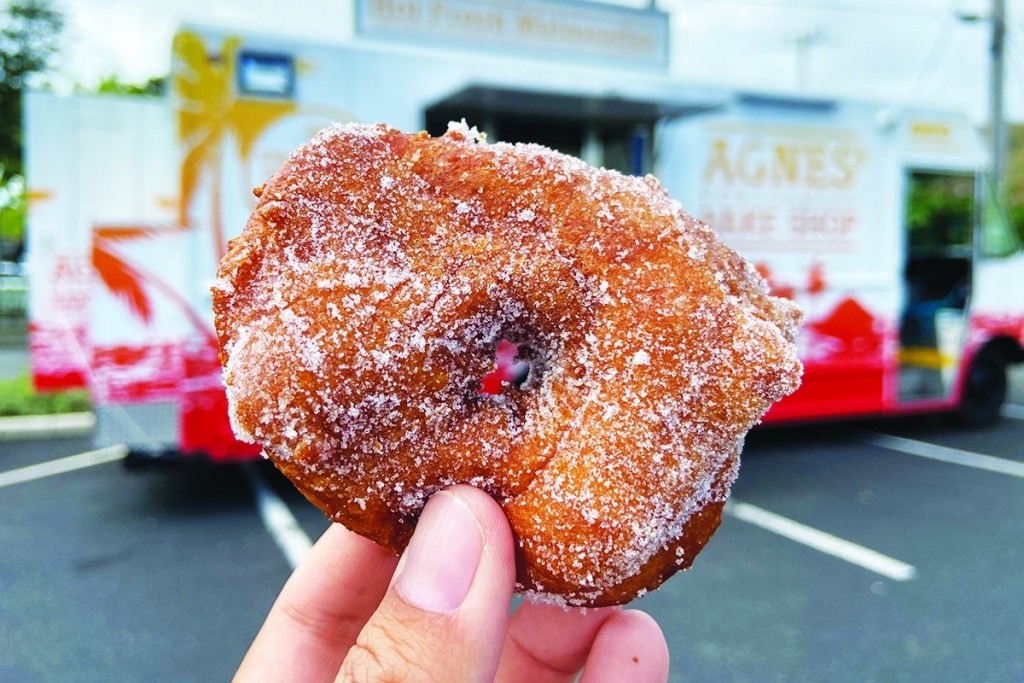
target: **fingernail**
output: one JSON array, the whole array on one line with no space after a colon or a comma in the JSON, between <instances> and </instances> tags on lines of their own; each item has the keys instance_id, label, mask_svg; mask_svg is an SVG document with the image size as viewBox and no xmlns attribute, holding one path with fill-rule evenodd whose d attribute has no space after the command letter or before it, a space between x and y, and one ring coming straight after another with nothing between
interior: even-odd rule
<instances>
[{"instance_id":1,"label":"fingernail","mask_svg":"<svg viewBox=\"0 0 1024 683\"><path fill-rule=\"evenodd\" d=\"M395 589L407 602L426 611L442 613L451 612L459 607L467 595L481 557L484 541L482 529L469 508L455 495L443 492L431 498L417 523L417 527L396 571Z\"/></svg>"}]
</instances>

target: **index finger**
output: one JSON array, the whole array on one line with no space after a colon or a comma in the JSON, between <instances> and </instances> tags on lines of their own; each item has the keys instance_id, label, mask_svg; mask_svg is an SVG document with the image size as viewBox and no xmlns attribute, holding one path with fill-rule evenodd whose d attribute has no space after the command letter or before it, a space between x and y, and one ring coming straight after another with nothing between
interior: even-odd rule
<instances>
[{"instance_id":1,"label":"index finger","mask_svg":"<svg viewBox=\"0 0 1024 683\"><path fill-rule=\"evenodd\" d=\"M299 681L333 681L358 634L385 594L399 559L392 553L338 524L333 524L323 535L286 583L233 679L237 682L294 680Z\"/></svg>"}]
</instances>

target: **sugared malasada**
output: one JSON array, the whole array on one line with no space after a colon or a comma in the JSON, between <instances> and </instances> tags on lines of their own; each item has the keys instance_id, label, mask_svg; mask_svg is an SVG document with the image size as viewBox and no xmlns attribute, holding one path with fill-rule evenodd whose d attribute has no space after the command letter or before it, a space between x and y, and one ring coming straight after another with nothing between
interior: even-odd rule
<instances>
[{"instance_id":1,"label":"sugared malasada","mask_svg":"<svg viewBox=\"0 0 1024 683\"><path fill-rule=\"evenodd\" d=\"M792 342L802 315L793 303L770 296L761 277L704 224L686 215L653 178L628 177L534 145L486 144L466 125L452 125L445 136L408 135L384 125L347 125L327 128L296 152L258 192L260 199L243 233L231 243L214 288L214 307L233 425L239 438L257 443L309 499L335 521L398 553L405 547L428 496L455 483L467 483L489 492L504 508L518 541L518 588L529 597L573 605L597 606L628 602L690 564L718 525L746 433L775 401L797 388L802 369ZM524 384L505 383L498 394L481 393L481 380L494 370L495 350L503 339L514 343L530 368Z\"/></svg>"}]
</instances>

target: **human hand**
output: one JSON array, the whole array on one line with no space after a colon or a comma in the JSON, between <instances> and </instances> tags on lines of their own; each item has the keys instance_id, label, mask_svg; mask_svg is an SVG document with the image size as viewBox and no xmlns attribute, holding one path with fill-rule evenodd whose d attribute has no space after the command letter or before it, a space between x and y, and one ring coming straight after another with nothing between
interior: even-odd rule
<instances>
[{"instance_id":1,"label":"human hand","mask_svg":"<svg viewBox=\"0 0 1024 683\"><path fill-rule=\"evenodd\" d=\"M235 676L236 683L260 681L435 681L444 683L468 681L572 682L583 668L581 683L621 682L642 683L667 680L669 655L663 634L653 619L640 611L613 608L574 610L525 602L511 615L509 608L515 581L514 538L500 507L485 493L467 486L457 486L434 495L427 504L408 547L401 558L338 525L331 525L287 582Z\"/></svg>"}]
</instances>

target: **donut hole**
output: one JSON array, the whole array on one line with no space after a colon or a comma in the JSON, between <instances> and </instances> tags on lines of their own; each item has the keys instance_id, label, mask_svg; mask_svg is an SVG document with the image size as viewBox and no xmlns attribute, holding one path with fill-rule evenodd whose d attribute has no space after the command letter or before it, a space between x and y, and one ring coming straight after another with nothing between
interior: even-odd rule
<instances>
[{"instance_id":1,"label":"donut hole","mask_svg":"<svg viewBox=\"0 0 1024 683\"><path fill-rule=\"evenodd\" d=\"M485 395L495 395L500 394L503 386L508 383L517 389L522 389L530 377L533 369L532 354L523 345L512 342L503 337L495 349L494 370L481 377L477 393Z\"/></svg>"}]
</instances>

